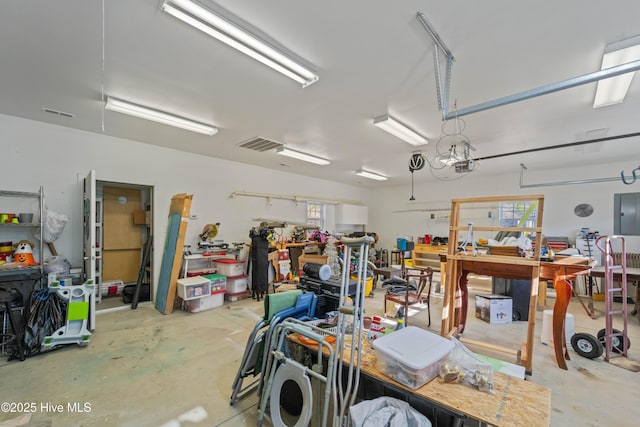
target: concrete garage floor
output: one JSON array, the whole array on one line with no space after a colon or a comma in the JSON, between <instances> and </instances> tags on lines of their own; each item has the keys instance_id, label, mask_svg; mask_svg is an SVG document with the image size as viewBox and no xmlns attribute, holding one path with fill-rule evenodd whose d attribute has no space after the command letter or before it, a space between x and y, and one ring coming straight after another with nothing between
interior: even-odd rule
<instances>
[{"instance_id":1,"label":"concrete garage floor","mask_svg":"<svg viewBox=\"0 0 640 427\"><path fill-rule=\"evenodd\" d=\"M142 305L136 310L117 311L98 315L96 331L87 347L71 346L19 362L0 360L0 401L27 404L36 408L30 415L0 411L0 426L180 426L253 426L257 418L256 395L248 396L232 408L229 404L231 386L243 353L248 334L263 313L263 304L249 298L201 313L174 312L170 315L161 315L152 305ZM552 348L540 343L543 312L538 312L536 318L536 339L534 347L533 374L528 380L550 387L552 391L551 426L621 426L636 425L640 415L638 400L640 388L640 373L631 372L603 361L584 359L570 349L569 371L557 368ZM525 337L526 321L506 325L490 325L476 319L471 312L465 336L515 348ZM575 331L596 334L604 325L604 316L590 319L575 298L568 311L575 316ZM636 317L629 319L631 347L630 358L640 361L640 322ZM366 298L366 313L382 314L383 294L379 289L373 298ZM432 299L432 330L438 333L442 299L436 295ZM408 323L426 327L426 310L410 318ZM548 298L548 308L552 308L554 298ZM602 310L604 303L596 303L596 308ZM470 299L474 301L473 290Z\"/></svg>"}]
</instances>

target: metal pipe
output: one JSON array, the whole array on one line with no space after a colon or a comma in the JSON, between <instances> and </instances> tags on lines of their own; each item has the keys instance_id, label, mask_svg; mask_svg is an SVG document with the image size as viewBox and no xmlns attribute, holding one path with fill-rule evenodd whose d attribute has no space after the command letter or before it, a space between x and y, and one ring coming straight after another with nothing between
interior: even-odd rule
<instances>
[{"instance_id":1,"label":"metal pipe","mask_svg":"<svg viewBox=\"0 0 640 427\"><path fill-rule=\"evenodd\" d=\"M230 194L229 198L233 198L239 196L256 197L260 198L271 199L288 200L296 203L301 202L316 202L320 203L336 205L341 203L348 204L363 205L359 202L333 200L318 198L311 197L307 196L294 196L272 194L258 193L239 191L235 191Z\"/></svg>"},{"instance_id":2,"label":"metal pipe","mask_svg":"<svg viewBox=\"0 0 640 427\"><path fill-rule=\"evenodd\" d=\"M635 132L633 133L610 136L581 141L550 146L541 147L513 152L499 154L475 158L472 160L477 161L492 159L509 156L529 153L554 149L564 148L589 144L592 143L603 142L613 140L628 138L640 136L640 132Z\"/></svg>"},{"instance_id":3,"label":"metal pipe","mask_svg":"<svg viewBox=\"0 0 640 427\"><path fill-rule=\"evenodd\" d=\"M523 184L524 176L524 170L527 168L522 164L520 164L521 168L520 174L519 187L522 188L545 187L580 184L595 183L617 181L622 181L621 177L616 177L598 178L577 180L563 181L559 181L546 183L530 184Z\"/></svg>"},{"instance_id":4,"label":"metal pipe","mask_svg":"<svg viewBox=\"0 0 640 427\"><path fill-rule=\"evenodd\" d=\"M456 117L460 117L474 113L536 97L594 82L604 79L635 71L640 70L640 60L636 60L628 63L565 80L518 93L451 112L445 115L445 121Z\"/></svg>"}]
</instances>

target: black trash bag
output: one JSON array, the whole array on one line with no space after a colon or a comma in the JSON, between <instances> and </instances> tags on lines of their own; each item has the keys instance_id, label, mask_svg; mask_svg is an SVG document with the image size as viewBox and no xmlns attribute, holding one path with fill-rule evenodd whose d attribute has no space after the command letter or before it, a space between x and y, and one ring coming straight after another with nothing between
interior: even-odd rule
<instances>
[{"instance_id":1,"label":"black trash bag","mask_svg":"<svg viewBox=\"0 0 640 427\"><path fill-rule=\"evenodd\" d=\"M47 289L32 291L28 318L25 328L24 348L26 357L32 356L41 352L42 344L45 337L51 335L66 323L67 303L55 293L49 293Z\"/></svg>"}]
</instances>

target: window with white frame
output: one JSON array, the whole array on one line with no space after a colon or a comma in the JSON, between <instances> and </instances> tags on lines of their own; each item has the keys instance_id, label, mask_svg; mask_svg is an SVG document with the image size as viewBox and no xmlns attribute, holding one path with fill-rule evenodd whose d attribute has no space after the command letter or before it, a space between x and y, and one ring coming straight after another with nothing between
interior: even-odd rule
<instances>
[{"instance_id":1,"label":"window with white frame","mask_svg":"<svg viewBox=\"0 0 640 427\"><path fill-rule=\"evenodd\" d=\"M510 227L519 227L532 228L536 226L537 222L537 202L527 201L515 201L511 202L501 202L499 208L499 218L501 226Z\"/></svg>"},{"instance_id":2,"label":"window with white frame","mask_svg":"<svg viewBox=\"0 0 640 427\"><path fill-rule=\"evenodd\" d=\"M323 226L323 206L321 203L313 202L307 202L306 221L307 225L313 225L321 227Z\"/></svg>"}]
</instances>

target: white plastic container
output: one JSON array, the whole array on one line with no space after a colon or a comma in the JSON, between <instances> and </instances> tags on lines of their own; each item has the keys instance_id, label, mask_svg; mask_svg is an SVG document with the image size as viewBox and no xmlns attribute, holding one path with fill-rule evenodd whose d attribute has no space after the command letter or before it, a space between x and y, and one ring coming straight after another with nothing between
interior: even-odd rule
<instances>
[{"instance_id":1,"label":"white plastic container","mask_svg":"<svg viewBox=\"0 0 640 427\"><path fill-rule=\"evenodd\" d=\"M99 285L100 289L101 295L106 296L116 295L120 295L124 288L124 283L118 279L114 281L107 281L103 282Z\"/></svg>"},{"instance_id":2,"label":"white plastic container","mask_svg":"<svg viewBox=\"0 0 640 427\"><path fill-rule=\"evenodd\" d=\"M243 292L248 289L248 275L242 275L244 276L232 277L226 277L226 288L227 292L231 294L235 294Z\"/></svg>"},{"instance_id":3,"label":"white plastic container","mask_svg":"<svg viewBox=\"0 0 640 427\"><path fill-rule=\"evenodd\" d=\"M412 389L416 389L422 386L437 376L442 361L451 351L454 347L454 343L438 335L414 326L409 326L402 329L383 336L373 341L372 346L376 351L377 367L382 373Z\"/></svg>"},{"instance_id":4,"label":"white plastic container","mask_svg":"<svg viewBox=\"0 0 640 427\"><path fill-rule=\"evenodd\" d=\"M552 328L553 324L553 310L543 310L543 318L541 336L541 343L549 346L553 346L553 332ZM571 337L575 334L574 321L574 316L570 313L566 313L565 318L565 337L567 345L570 346L571 344Z\"/></svg>"},{"instance_id":5,"label":"white plastic container","mask_svg":"<svg viewBox=\"0 0 640 427\"><path fill-rule=\"evenodd\" d=\"M200 298L211 294L211 282L206 278L198 276L177 279L177 288L178 294L184 301L188 300Z\"/></svg>"},{"instance_id":6,"label":"white plastic container","mask_svg":"<svg viewBox=\"0 0 640 427\"><path fill-rule=\"evenodd\" d=\"M243 298L247 298L249 295L249 290L247 290L242 292L236 293L228 293L230 292L225 293L225 300L229 302L234 302L238 301Z\"/></svg>"},{"instance_id":7,"label":"white plastic container","mask_svg":"<svg viewBox=\"0 0 640 427\"><path fill-rule=\"evenodd\" d=\"M207 310L219 307L224 304L224 297L225 291L221 290L209 295L194 299L185 301L184 306L185 310L192 312L198 312Z\"/></svg>"},{"instance_id":8,"label":"white plastic container","mask_svg":"<svg viewBox=\"0 0 640 427\"><path fill-rule=\"evenodd\" d=\"M215 293L221 290L226 290L226 280L227 280L226 276L219 274L210 274L202 276L206 279L210 280L211 284L211 294Z\"/></svg>"},{"instance_id":9,"label":"white plastic container","mask_svg":"<svg viewBox=\"0 0 640 427\"><path fill-rule=\"evenodd\" d=\"M214 260L218 273L230 277L239 276L244 274L245 264L245 260L225 259L217 259L219 260Z\"/></svg>"}]
</instances>

